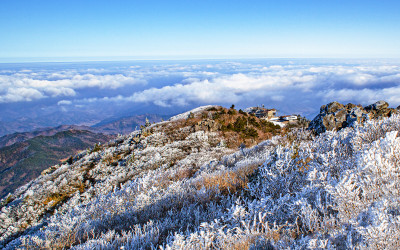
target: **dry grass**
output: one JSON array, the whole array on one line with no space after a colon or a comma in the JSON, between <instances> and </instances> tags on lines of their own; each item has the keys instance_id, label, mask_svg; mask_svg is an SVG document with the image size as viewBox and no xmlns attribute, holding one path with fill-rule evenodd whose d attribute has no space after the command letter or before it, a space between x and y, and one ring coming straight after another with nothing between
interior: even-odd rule
<instances>
[{"instance_id":1,"label":"dry grass","mask_svg":"<svg viewBox=\"0 0 400 250\"><path fill-rule=\"evenodd\" d=\"M213 176L206 178L204 178L202 185L203 186L207 189L211 189L218 188L221 193L225 195L232 194L237 192L247 187L247 183L244 178L241 178L237 173L229 171L230 172L224 172L218 175Z\"/></svg>"},{"instance_id":2,"label":"dry grass","mask_svg":"<svg viewBox=\"0 0 400 250\"><path fill-rule=\"evenodd\" d=\"M274 241L278 241L281 237L280 233L276 231L272 231L274 232L260 233L252 233L241 238L232 243L233 242L225 242L223 246L222 245L222 249L244 250L255 249L271 249L271 247L267 241L273 239Z\"/></svg>"},{"instance_id":3,"label":"dry grass","mask_svg":"<svg viewBox=\"0 0 400 250\"><path fill-rule=\"evenodd\" d=\"M307 171L309 167L309 163L310 163L312 159L309 157L305 158L307 159L302 159L297 162L299 171L302 172Z\"/></svg>"},{"instance_id":4,"label":"dry grass","mask_svg":"<svg viewBox=\"0 0 400 250\"><path fill-rule=\"evenodd\" d=\"M102 162L106 164L106 165L110 165L117 164L118 166L118 159L119 161L122 157L122 155L116 154L117 155L109 154L105 156L104 156L102 160Z\"/></svg>"},{"instance_id":5,"label":"dry grass","mask_svg":"<svg viewBox=\"0 0 400 250\"><path fill-rule=\"evenodd\" d=\"M43 201L43 205L47 206L48 205L50 204L51 207L55 207L56 206L60 203L61 203L70 197L74 192L68 191L70 192L59 193L55 193L51 194Z\"/></svg>"},{"instance_id":6,"label":"dry grass","mask_svg":"<svg viewBox=\"0 0 400 250\"><path fill-rule=\"evenodd\" d=\"M238 241L238 242L233 244L230 249L235 250L249 250L250 248L254 243L254 238L250 237L243 239Z\"/></svg>"},{"instance_id":7,"label":"dry grass","mask_svg":"<svg viewBox=\"0 0 400 250\"><path fill-rule=\"evenodd\" d=\"M154 185L155 187L166 188L171 184L174 182L176 182L184 179L188 179L192 177L196 172L198 170L194 167L190 167L192 168L186 168L177 170L173 175L166 174L162 177L158 179L157 180Z\"/></svg>"},{"instance_id":8,"label":"dry grass","mask_svg":"<svg viewBox=\"0 0 400 250\"><path fill-rule=\"evenodd\" d=\"M233 170L223 171L217 174L212 175L204 177L199 183L197 183L196 187L199 191L203 186L208 190L217 189L224 195L234 194L247 188L248 179L254 172L258 167L258 165L253 165Z\"/></svg>"},{"instance_id":9,"label":"dry grass","mask_svg":"<svg viewBox=\"0 0 400 250\"><path fill-rule=\"evenodd\" d=\"M86 190L86 186L83 182L79 182L77 183L72 185L73 188L77 190L81 193L82 193Z\"/></svg>"},{"instance_id":10,"label":"dry grass","mask_svg":"<svg viewBox=\"0 0 400 250\"><path fill-rule=\"evenodd\" d=\"M64 190L64 192L57 193L53 193L48 196L44 199L43 204L44 205L46 206L50 204L50 207L53 208L57 206L58 204L62 203L69 198L77 191L81 193L83 193L86 189L86 187L84 183L79 181L80 182L75 182L71 183L68 187L66 187L59 190Z\"/></svg>"},{"instance_id":11,"label":"dry grass","mask_svg":"<svg viewBox=\"0 0 400 250\"><path fill-rule=\"evenodd\" d=\"M60 237L54 238L50 241L50 246L48 246L52 249L68 249L75 245L79 244L79 242L77 239L77 230L73 229L72 229L67 232L64 232Z\"/></svg>"},{"instance_id":12,"label":"dry grass","mask_svg":"<svg viewBox=\"0 0 400 250\"><path fill-rule=\"evenodd\" d=\"M194 167L191 168L179 169L174 175L169 177L170 180L174 182L179 181L181 180L190 178L196 173L197 169Z\"/></svg>"}]
</instances>

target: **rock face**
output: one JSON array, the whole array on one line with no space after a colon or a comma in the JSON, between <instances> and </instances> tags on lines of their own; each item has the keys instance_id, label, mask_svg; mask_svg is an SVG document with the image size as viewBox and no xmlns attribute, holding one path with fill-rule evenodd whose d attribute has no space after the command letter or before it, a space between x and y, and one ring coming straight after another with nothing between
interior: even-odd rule
<instances>
[{"instance_id":1,"label":"rock face","mask_svg":"<svg viewBox=\"0 0 400 250\"><path fill-rule=\"evenodd\" d=\"M361 105L357 105L350 103L346 105L336 102L332 102L326 105L321 106L320 113L310 122L309 129L313 130L318 134L322 133L328 130L339 130L346 127L352 126L355 122L360 123L364 122L370 119L378 119L382 117L389 117L395 113L399 113L399 109L388 108L389 104L382 100L367 106L363 108Z\"/></svg>"},{"instance_id":2,"label":"rock face","mask_svg":"<svg viewBox=\"0 0 400 250\"><path fill-rule=\"evenodd\" d=\"M219 124L213 120L211 120L207 119L209 120L204 120L199 122L192 127L192 131L194 132L201 131L215 132L216 131L220 128Z\"/></svg>"}]
</instances>

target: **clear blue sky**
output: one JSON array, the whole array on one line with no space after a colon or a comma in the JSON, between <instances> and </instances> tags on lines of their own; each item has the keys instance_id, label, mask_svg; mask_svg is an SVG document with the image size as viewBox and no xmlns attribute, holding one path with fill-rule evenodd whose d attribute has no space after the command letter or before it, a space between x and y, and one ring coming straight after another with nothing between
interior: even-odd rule
<instances>
[{"instance_id":1,"label":"clear blue sky","mask_svg":"<svg viewBox=\"0 0 400 250\"><path fill-rule=\"evenodd\" d=\"M158 0L124 1L111 0L0 0L0 58L41 57L112 57L124 56L138 58L183 58L253 57L371 57L400 58L400 0L394 0L269 0L228 0L184 0L180 1Z\"/></svg>"}]
</instances>

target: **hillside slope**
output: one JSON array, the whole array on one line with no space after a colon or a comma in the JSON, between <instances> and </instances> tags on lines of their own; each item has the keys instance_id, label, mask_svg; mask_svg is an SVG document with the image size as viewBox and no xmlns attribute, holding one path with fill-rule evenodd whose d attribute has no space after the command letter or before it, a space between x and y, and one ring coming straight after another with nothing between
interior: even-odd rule
<instances>
[{"instance_id":1,"label":"hillside slope","mask_svg":"<svg viewBox=\"0 0 400 250\"><path fill-rule=\"evenodd\" d=\"M81 150L91 147L98 142L102 143L106 142L118 134L125 134L131 132L145 124L146 120L152 123L157 121L161 121L161 116L148 114L146 115L138 115L118 119L105 121L92 127L72 125L62 125L57 127L41 128L37 130L29 132L22 132L10 134L0 137L0 198L38 176L45 169L53 165L58 163L63 159ZM74 134L68 133L60 133L64 131L81 131L81 133L75 132ZM61 135L65 136L64 140L53 140ZM71 143L66 143L68 136ZM71 144L74 139L76 144ZM90 131L91 133L82 132L84 131Z\"/></svg>"},{"instance_id":2,"label":"hillside slope","mask_svg":"<svg viewBox=\"0 0 400 250\"><path fill-rule=\"evenodd\" d=\"M1 244L5 249L26 248L119 249L258 249L309 249L324 248L351 249L399 249L400 221L399 177L400 156L400 116L368 121L337 131L327 131L315 137L310 131L295 129L271 138L273 128L256 120L258 127L252 118L236 111L212 107L205 107L118 138L105 145L77 155L70 162L52 167L44 174L2 200L0 219ZM236 149L243 143L253 147Z\"/></svg>"},{"instance_id":3,"label":"hillside slope","mask_svg":"<svg viewBox=\"0 0 400 250\"><path fill-rule=\"evenodd\" d=\"M19 215L12 227L5 226L2 239L7 241L29 228L48 219L55 210L63 207L78 194L82 202L87 202L145 174L149 171L167 169L181 170L179 175L171 178L177 180L190 177L203 165L213 159L217 162L222 156L235 151L240 144L254 145L280 131L279 127L233 109L226 109L219 107L210 106L201 108L183 115L172 118L168 121L155 124L127 136L123 136L103 146L95 147L90 151L77 155L73 160L60 165L56 165L51 168L43 175L26 186L19 189L3 202L13 204L23 195L30 192L26 188L35 190L32 194L15 208L26 205L36 213L25 215Z\"/></svg>"},{"instance_id":4,"label":"hillside slope","mask_svg":"<svg viewBox=\"0 0 400 250\"><path fill-rule=\"evenodd\" d=\"M110 140L113 136L104 135L82 130L69 130L58 132L56 128L50 131L46 130L40 134L50 134L50 136L41 135L28 139L24 138L23 142L17 142L9 146L0 148L0 197L3 197L10 192L23 185L40 175L41 172L51 166L60 163L62 159L67 158L71 155L75 154L79 151L90 147L96 143L104 143Z\"/></svg>"}]
</instances>

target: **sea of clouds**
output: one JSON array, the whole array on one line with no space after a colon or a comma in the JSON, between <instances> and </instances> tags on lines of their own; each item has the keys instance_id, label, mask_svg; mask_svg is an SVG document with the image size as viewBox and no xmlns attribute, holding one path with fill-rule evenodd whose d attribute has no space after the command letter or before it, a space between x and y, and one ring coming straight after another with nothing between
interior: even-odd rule
<instances>
[{"instance_id":1,"label":"sea of clouds","mask_svg":"<svg viewBox=\"0 0 400 250\"><path fill-rule=\"evenodd\" d=\"M144 114L150 107L158 107L162 110L183 110L206 104L235 105L241 108L263 104L268 107L275 107L283 113L298 113L312 118L318 111L320 105L333 101L358 103L366 105L382 99L388 101L393 108L400 104L400 64L392 60L342 60L277 60L193 61L140 61L118 62L54 63L0 64L0 109L7 109L9 115L14 106L21 109L21 103L33 109L40 102L40 111L50 107L54 112L58 110L64 112L70 110L86 112L100 110L113 110L103 108L117 105L127 107L136 107L137 114L140 106L147 107L140 111Z\"/></svg>"}]
</instances>

